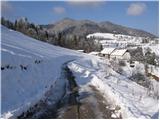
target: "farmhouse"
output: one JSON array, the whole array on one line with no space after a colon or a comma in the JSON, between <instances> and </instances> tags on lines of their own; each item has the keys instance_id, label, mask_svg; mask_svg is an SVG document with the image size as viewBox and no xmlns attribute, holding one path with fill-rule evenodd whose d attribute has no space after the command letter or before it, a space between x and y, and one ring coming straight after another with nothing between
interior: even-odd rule
<instances>
[{"instance_id":1,"label":"farmhouse","mask_svg":"<svg viewBox=\"0 0 160 120\"><path fill-rule=\"evenodd\" d=\"M130 60L131 57L130 54L127 49L117 49L115 50L111 53L110 58L113 58L126 60Z\"/></svg>"},{"instance_id":2,"label":"farmhouse","mask_svg":"<svg viewBox=\"0 0 160 120\"><path fill-rule=\"evenodd\" d=\"M101 52L101 56L105 57L110 58L111 53L116 49L114 48L104 48Z\"/></svg>"}]
</instances>

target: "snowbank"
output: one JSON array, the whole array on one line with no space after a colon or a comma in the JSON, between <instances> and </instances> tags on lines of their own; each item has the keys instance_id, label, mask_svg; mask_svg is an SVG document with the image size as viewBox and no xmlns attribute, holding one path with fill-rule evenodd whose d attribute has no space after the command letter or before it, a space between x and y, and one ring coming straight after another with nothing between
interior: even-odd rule
<instances>
[{"instance_id":1,"label":"snowbank","mask_svg":"<svg viewBox=\"0 0 160 120\"><path fill-rule=\"evenodd\" d=\"M89 60L91 59L80 60L76 61L68 64L69 67L73 72L76 77L77 83L83 88L84 85L88 85L90 84L95 86L99 89L106 99L110 101L110 103L114 106L118 105L121 107L121 111L123 118L154 118L156 113L157 116L158 110L159 110L158 105L158 100L153 98L149 96L147 92L148 90L125 77L117 73L112 69L111 70L110 65L108 65L102 61L95 59Z\"/></svg>"}]
</instances>

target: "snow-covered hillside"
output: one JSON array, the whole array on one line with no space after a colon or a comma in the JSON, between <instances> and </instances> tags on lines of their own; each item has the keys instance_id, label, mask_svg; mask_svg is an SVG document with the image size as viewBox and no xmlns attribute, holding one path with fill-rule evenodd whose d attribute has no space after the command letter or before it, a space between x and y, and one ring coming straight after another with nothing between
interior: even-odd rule
<instances>
[{"instance_id":1,"label":"snow-covered hillside","mask_svg":"<svg viewBox=\"0 0 160 120\"><path fill-rule=\"evenodd\" d=\"M89 86L92 85L96 87L101 93L109 102L111 104L110 107L120 106L120 111L123 118L127 118L131 117L138 118L157 118L159 109L158 106L158 100L148 95L148 90L147 89L132 81L123 75L121 75L112 69L113 65L112 67L108 60L102 60L98 57L59 47L48 44L34 39L26 36L18 32L10 30L2 26L1 27L2 31L1 52L2 57L1 64L1 72L2 76L1 81L2 89L1 100L2 108L1 110L3 118L14 118L21 113L26 110L31 106L44 97L46 92L52 87L54 91L53 96L53 101L58 101L61 97L63 93L64 88L65 80L61 79L61 71L63 64L67 63L68 66L73 73L76 81L79 87L79 92L80 96L89 91ZM158 82L155 83L157 86Z\"/></svg>"},{"instance_id":2,"label":"snow-covered hillside","mask_svg":"<svg viewBox=\"0 0 160 120\"><path fill-rule=\"evenodd\" d=\"M148 38L142 37L138 37L126 35L120 34L104 33L92 33L94 34L90 34L85 37L90 38L94 38L96 42L97 42L101 43L104 48L107 47L125 48L131 46L140 46L149 48L147 47L149 46L153 46L152 49L153 47L157 48L157 44L155 44L155 43L157 39L152 39L152 40ZM148 43L143 43L146 42Z\"/></svg>"},{"instance_id":3,"label":"snow-covered hillside","mask_svg":"<svg viewBox=\"0 0 160 120\"><path fill-rule=\"evenodd\" d=\"M2 26L1 27L2 31L1 56L2 54L1 66L2 82L1 80L2 86L2 95L1 99L2 103L2 117L10 117L26 109L31 105L38 101L50 87L51 85L56 86L58 85L55 97L61 97L61 90L65 80L59 80L61 69L61 65L68 61L76 59L80 59L84 54L74 51L58 47L42 42L35 40L20 33L15 31L10 30Z\"/></svg>"}]
</instances>

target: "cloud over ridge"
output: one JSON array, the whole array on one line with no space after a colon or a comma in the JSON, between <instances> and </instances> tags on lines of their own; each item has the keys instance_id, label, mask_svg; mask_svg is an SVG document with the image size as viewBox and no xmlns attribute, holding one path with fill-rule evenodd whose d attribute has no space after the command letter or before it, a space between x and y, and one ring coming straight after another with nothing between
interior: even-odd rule
<instances>
[{"instance_id":1,"label":"cloud over ridge","mask_svg":"<svg viewBox=\"0 0 160 120\"><path fill-rule=\"evenodd\" d=\"M145 11L147 8L146 4L142 3L134 3L130 4L130 5L127 10L127 14L129 15L136 16L140 15L145 12Z\"/></svg>"},{"instance_id":2,"label":"cloud over ridge","mask_svg":"<svg viewBox=\"0 0 160 120\"><path fill-rule=\"evenodd\" d=\"M57 14L62 14L66 12L65 8L63 7L54 7L53 10L54 13Z\"/></svg>"}]
</instances>

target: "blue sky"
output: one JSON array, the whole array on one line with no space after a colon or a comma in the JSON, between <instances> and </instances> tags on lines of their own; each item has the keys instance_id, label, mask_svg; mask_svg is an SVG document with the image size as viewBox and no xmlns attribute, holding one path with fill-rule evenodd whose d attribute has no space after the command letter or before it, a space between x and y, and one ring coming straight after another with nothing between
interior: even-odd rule
<instances>
[{"instance_id":1,"label":"blue sky","mask_svg":"<svg viewBox=\"0 0 160 120\"><path fill-rule=\"evenodd\" d=\"M114 23L130 27L141 29L147 31L156 35L158 35L159 21L159 16L158 9L159 7L158 2L154 1L155 2L147 1L140 1L142 2L134 1L130 2L122 1L118 2L114 1L92 2L70 2L64 1L60 2L54 1L47 1L37 2L29 1L25 2L15 1L13 2L2 2L2 16L13 21L18 18L23 17L27 17L30 22L32 22L36 24L48 24L53 23L66 17L72 18L78 20L87 19L99 22L104 21L110 21Z\"/></svg>"}]
</instances>

